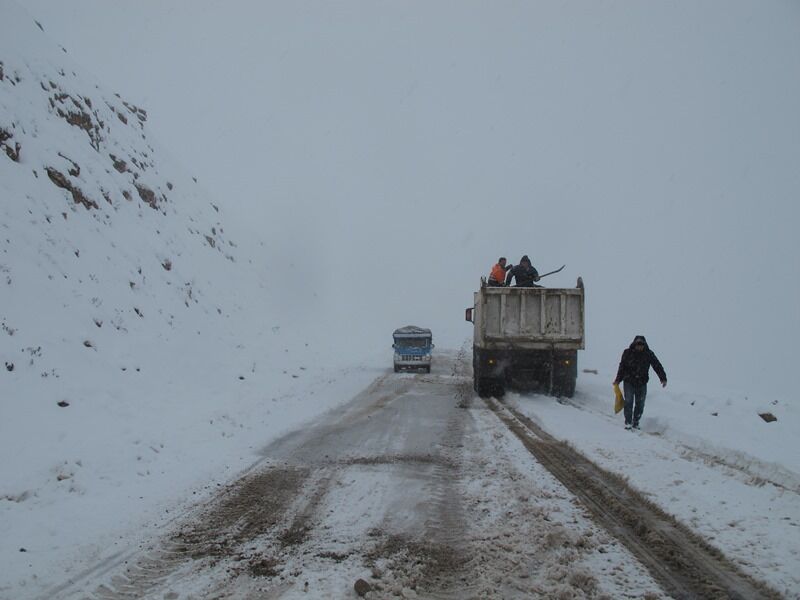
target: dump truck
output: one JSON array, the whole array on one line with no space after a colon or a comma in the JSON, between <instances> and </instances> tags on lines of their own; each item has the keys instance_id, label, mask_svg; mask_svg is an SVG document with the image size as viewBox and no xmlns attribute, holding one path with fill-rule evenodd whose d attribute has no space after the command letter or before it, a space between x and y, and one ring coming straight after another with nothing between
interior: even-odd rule
<instances>
[{"instance_id":1,"label":"dump truck","mask_svg":"<svg viewBox=\"0 0 800 600\"><path fill-rule=\"evenodd\" d=\"M473 354L474 389L481 396L502 396L507 389L538 392L555 396L572 397L576 387L578 350L585 348L584 325L584 288L582 279L578 277L576 288L513 287L490 287L483 278L479 290L474 293L474 305L466 310L466 320L472 322L474 327Z\"/></svg>"},{"instance_id":2,"label":"dump truck","mask_svg":"<svg viewBox=\"0 0 800 600\"><path fill-rule=\"evenodd\" d=\"M394 365L394 371L398 372L403 369L422 369L430 374L432 357L431 352L433 347L431 330L411 325L396 329L393 333Z\"/></svg>"}]
</instances>

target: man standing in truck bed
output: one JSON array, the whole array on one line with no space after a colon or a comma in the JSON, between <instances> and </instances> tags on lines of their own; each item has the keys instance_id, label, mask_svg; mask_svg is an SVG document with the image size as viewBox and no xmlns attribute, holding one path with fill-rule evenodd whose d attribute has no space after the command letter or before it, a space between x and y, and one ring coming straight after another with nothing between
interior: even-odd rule
<instances>
[{"instance_id":1,"label":"man standing in truck bed","mask_svg":"<svg viewBox=\"0 0 800 600\"><path fill-rule=\"evenodd\" d=\"M503 287L506 277L506 272L512 268L512 265L506 265L506 257L500 257L497 263L492 267L487 284L492 287Z\"/></svg>"},{"instance_id":2,"label":"man standing in truck bed","mask_svg":"<svg viewBox=\"0 0 800 600\"><path fill-rule=\"evenodd\" d=\"M537 270L533 267L529 258L527 255L523 255L519 264L515 266L509 271L505 281L508 287L511 283L512 279L516 279L515 287L541 287L534 284L540 279Z\"/></svg>"},{"instance_id":3,"label":"man standing in truck bed","mask_svg":"<svg viewBox=\"0 0 800 600\"><path fill-rule=\"evenodd\" d=\"M622 355L617 375L613 383L618 385L620 382L624 382L624 412L626 429L639 429L639 422L643 412L647 390L647 383L649 379L649 370L651 366L658 376L663 387L667 385L667 377L663 367L654 353L649 347L644 336L636 335L629 348L625 349Z\"/></svg>"}]
</instances>

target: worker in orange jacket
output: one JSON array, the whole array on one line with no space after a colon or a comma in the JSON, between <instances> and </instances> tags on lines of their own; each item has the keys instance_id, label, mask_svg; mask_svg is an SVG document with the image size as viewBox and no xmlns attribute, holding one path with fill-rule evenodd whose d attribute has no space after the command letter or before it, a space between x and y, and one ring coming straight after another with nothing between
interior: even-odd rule
<instances>
[{"instance_id":1,"label":"worker in orange jacket","mask_svg":"<svg viewBox=\"0 0 800 600\"><path fill-rule=\"evenodd\" d=\"M506 265L506 257L500 257L497 262L492 268L489 276L488 283L489 286L497 287L501 287L505 286L506 272L514 266L512 265Z\"/></svg>"}]
</instances>

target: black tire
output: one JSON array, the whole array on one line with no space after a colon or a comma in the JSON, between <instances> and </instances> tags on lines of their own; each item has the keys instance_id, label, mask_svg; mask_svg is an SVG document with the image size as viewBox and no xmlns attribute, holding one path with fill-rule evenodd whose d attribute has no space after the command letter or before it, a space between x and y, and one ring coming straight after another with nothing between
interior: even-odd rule
<instances>
[{"instance_id":1,"label":"black tire","mask_svg":"<svg viewBox=\"0 0 800 600\"><path fill-rule=\"evenodd\" d=\"M555 370L553 374L553 388L552 392L553 396L571 398L575 392L577 376L577 351L567 358L570 364L565 364L560 360L556 362Z\"/></svg>"},{"instance_id":2,"label":"black tire","mask_svg":"<svg viewBox=\"0 0 800 600\"><path fill-rule=\"evenodd\" d=\"M429 365L425 367L425 372L429 374L430 374L431 370L431 366Z\"/></svg>"},{"instance_id":3,"label":"black tire","mask_svg":"<svg viewBox=\"0 0 800 600\"><path fill-rule=\"evenodd\" d=\"M476 381L476 390L479 396L483 398L492 396L501 397L505 395L505 385L503 380L492 378L481 378Z\"/></svg>"},{"instance_id":4,"label":"black tire","mask_svg":"<svg viewBox=\"0 0 800 600\"><path fill-rule=\"evenodd\" d=\"M555 397L571 398L574 394L575 390L575 383L573 380L572 382L563 380L558 383L554 382L554 386L552 395Z\"/></svg>"},{"instance_id":5,"label":"black tire","mask_svg":"<svg viewBox=\"0 0 800 600\"><path fill-rule=\"evenodd\" d=\"M394 372L396 373L400 371L400 367L398 365L394 365Z\"/></svg>"},{"instance_id":6,"label":"black tire","mask_svg":"<svg viewBox=\"0 0 800 600\"><path fill-rule=\"evenodd\" d=\"M479 383L480 371L477 351L473 347L473 388L476 393L480 392L479 391Z\"/></svg>"},{"instance_id":7,"label":"black tire","mask_svg":"<svg viewBox=\"0 0 800 600\"><path fill-rule=\"evenodd\" d=\"M576 384L575 378L570 380L566 381L562 389L564 397L570 398L574 396Z\"/></svg>"}]
</instances>

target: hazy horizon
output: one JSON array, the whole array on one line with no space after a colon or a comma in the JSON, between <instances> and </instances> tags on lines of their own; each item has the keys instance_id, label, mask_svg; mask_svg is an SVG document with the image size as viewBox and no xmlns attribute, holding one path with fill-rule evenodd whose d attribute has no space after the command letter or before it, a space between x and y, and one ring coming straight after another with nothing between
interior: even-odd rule
<instances>
[{"instance_id":1,"label":"hazy horizon","mask_svg":"<svg viewBox=\"0 0 800 600\"><path fill-rule=\"evenodd\" d=\"M96 0L30 0L23 5L75 59L121 95L148 110L148 128L223 206L230 225L257 231L264 241L263 255L250 257L274 283L275 306L298 319L322 319L353 330L352 342L388 339L393 327L413 323L432 328L438 345L458 346L472 334L462 315L480 278L501 254L514 263L525 253L542 272L567 264L547 285L570 286L582 275L587 287L587 345L579 367L614 370L621 351L638 332L647 336L675 384L789 396L793 346L800 332L798 244L795 238L800 184L800 5L780 2L627 3L621 2L386 3L143 1L130 6Z\"/></svg>"}]
</instances>

